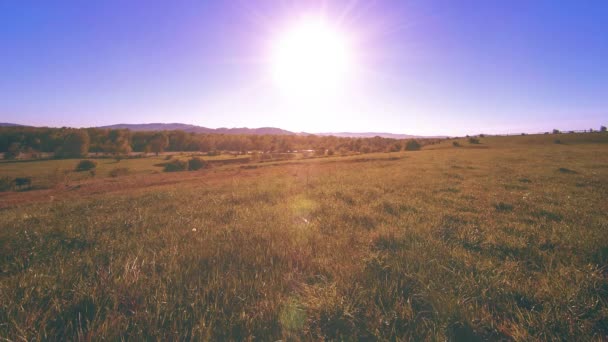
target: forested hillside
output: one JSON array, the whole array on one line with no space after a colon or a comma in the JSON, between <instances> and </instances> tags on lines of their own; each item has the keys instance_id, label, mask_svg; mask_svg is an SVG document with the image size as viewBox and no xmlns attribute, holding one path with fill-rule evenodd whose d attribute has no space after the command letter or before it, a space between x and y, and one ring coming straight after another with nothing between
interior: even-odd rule
<instances>
[{"instance_id":1,"label":"forested hillside","mask_svg":"<svg viewBox=\"0 0 608 342\"><path fill-rule=\"evenodd\" d=\"M244 153L250 151L275 152L287 152L295 150L315 150L337 152L356 152L367 153L372 152L399 151L405 148L410 140L375 137L371 138L351 138L330 136L266 135L236 135L188 133L180 130L156 132L150 131L140 131L134 132L124 129L109 129L89 128L83 129L61 128L0 127L0 152L4 152L7 159L15 158L26 153L35 157L39 152L52 153L57 157L81 157L90 152L119 155L134 152L195 151L208 152L227 151ZM422 144L434 143L438 139L425 139Z\"/></svg>"}]
</instances>

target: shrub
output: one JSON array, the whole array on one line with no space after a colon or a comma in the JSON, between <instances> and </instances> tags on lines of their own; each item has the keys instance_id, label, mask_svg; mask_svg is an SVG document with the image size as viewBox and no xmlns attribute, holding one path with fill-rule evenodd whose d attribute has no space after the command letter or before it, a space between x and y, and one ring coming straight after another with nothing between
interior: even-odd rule
<instances>
[{"instance_id":1,"label":"shrub","mask_svg":"<svg viewBox=\"0 0 608 342\"><path fill-rule=\"evenodd\" d=\"M186 161L176 160L173 160L165 165L164 170L164 172L172 172L185 171L188 163Z\"/></svg>"},{"instance_id":2,"label":"shrub","mask_svg":"<svg viewBox=\"0 0 608 342\"><path fill-rule=\"evenodd\" d=\"M25 186L30 187L31 187L32 182L32 178L30 177L18 177L13 180L16 187L20 189Z\"/></svg>"},{"instance_id":3,"label":"shrub","mask_svg":"<svg viewBox=\"0 0 608 342\"><path fill-rule=\"evenodd\" d=\"M172 155L168 155L163 159L167 160L171 160L173 156Z\"/></svg>"},{"instance_id":4,"label":"shrub","mask_svg":"<svg viewBox=\"0 0 608 342\"><path fill-rule=\"evenodd\" d=\"M89 160L81 160L77 165L75 170L79 172L82 171L87 171L96 168L97 163L95 161Z\"/></svg>"},{"instance_id":5,"label":"shrub","mask_svg":"<svg viewBox=\"0 0 608 342\"><path fill-rule=\"evenodd\" d=\"M461 146L459 142L455 141L452 143L454 147L460 147Z\"/></svg>"},{"instance_id":6,"label":"shrub","mask_svg":"<svg viewBox=\"0 0 608 342\"><path fill-rule=\"evenodd\" d=\"M109 172L111 177L116 177L123 176L129 174L129 169L127 168L115 168Z\"/></svg>"},{"instance_id":7,"label":"shrub","mask_svg":"<svg viewBox=\"0 0 608 342\"><path fill-rule=\"evenodd\" d=\"M600 128L600 132L606 132L607 131L607 127L605 126L601 126Z\"/></svg>"},{"instance_id":8,"label":"shrub","mask_svg":"<svg viewBox=\"0 0 608 342\"><path fill-rule=\"evenodd\" d=\"M468 139L469 143L472 144L480 144L480 140L477 138L472 137Z\"/></svg>"},{"instance_id":9,"label":"shrub","mask_svg":"<svg viewBox=\"0 0 608 342\"><path fill-rule=\"evenodd\" d=\"M21 148L19 143L12 142L14 143L11 143L4 155L4 158L7 159L17 159L19 156L21 152Z\"/></svg>"},{"instance_id":10,"label":"shrub","mask_svg":"<svg viewBox=\"0 0 608 342\"><path fill-rule=\"evenodd\" d=\"M220 151L214 150L215 151L211 151L207 152L207 156L218 156L222 153Z\"/></svg>"},{"instance_id":11,"label":"shrub","mask_svg":"<svg viewBox=\"0 0 608 342\"><path fill-rule=\"evenodd\" d=\"M560 168L557 170L561 173L570 174L574 174L579 173L575 171L567 168Z\"/></svg>"},{"instance_id":12,"label":"shrub","mask_svg":"<svg viewBox=\"0 0 608 342\"><path fill-rule=\"evenodd\" d=\"M562 144L561 140L559 139L555 139L554 142L556 144Z\"/></svg>"},{"instance_id":13,"label":"shrub","mask_svg":"<svg viewBox=\"0 0 608 342\"><path fill-rule=\"evenodd\" d=\"M419 150L421 149L421 145L416 141L418 140L409 140L406 145L405 148L407 151L414 151Z\"/></svg>"},{"instance_id":14,"label":"shrub","mask_svg":"<svg viewBox=\"0 0 608 342\"><path fill-rule=\"evenodd\" d=\"M328 149L327 154L329 156L333 156L335 152L334 151L333 149Z\"/></svg>"},{"instance_id":15,"label":"shrub","mask_svg":"<svg viewBox=\"0 0 608 342\"><path fill-rule=\"evenodd\" d=\"M8 177L0 177L0 191L7 191L11 190L13 185L12 180Z\"/></svg>"},{"instance_id":16,"label":"shrub","mask_svg":"<svg viewBox=\"0 0 608 342\"><path fill-rule=\"evenodd\" d=\"M514 207L510 204L501 202L493 205L497 211L505 212L512 211Z\"/></svg>"},{"instance_id":17,"label":"shrub","mask_svg":"<svg viewBox=\"0 0 608 342\"><path fill-rule=\"evenodd\" d=\"M191 158L188 162L188 170L192 171L199 170L199 169L207 167L207 165L208 163L202 159L197 157L193 157L195 158Z\"/></svg>"},{"instance_id":18,"label":"shrub","mask_svg":"<svg viewBox=\"0 0 608 342\"><path fill-rule=\"evenodd\" d=\"M387 151L390 152L398 152L402 150L402 148L401 144L397 143L394 144L388 147Z\"/></svg>"},{"instance_id":19,"label":"shrub","mask_svg":"<svg viewBox=\"0 0 608 342\"><path fill-rule=\"evenodd\" d=\"M557 129L553 129L552 133L555 134L560 134L561 132Z\"/></svg>"}]
</instances>

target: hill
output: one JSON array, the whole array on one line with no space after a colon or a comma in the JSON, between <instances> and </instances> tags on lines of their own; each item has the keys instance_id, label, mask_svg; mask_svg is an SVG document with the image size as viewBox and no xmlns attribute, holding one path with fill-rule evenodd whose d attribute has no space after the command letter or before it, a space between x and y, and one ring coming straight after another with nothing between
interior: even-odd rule
<instances>
[{"instance_id":1,"label":"hill","mask_svg":"<svg viewBox=\"0 0 608 342\"><path fill-rule=\"evenodd\" d=\"M134 131L151 131L174 130L181 130L186 132L216 134L242 134L265 135L295 135L295 133L285 130L271 127L251 128L224 128L224 127L215 129L194 125L178 123L149 123L147 124L118 124L106 126L101 126L96 128L111 129L128 129Z\"/></svg>"},{"instance_id":2,"label":"hill","mask_svg":"<svg viewBox=\"0 0 608 342\"><path fill-rule=\"evenodd\" d=\"M0 127L26 127L23 125L11 123L0 123Z\"/></svg>"},{"instance_id":3,"label":"hill","mask_svg":"<svg viewBox=\"0 0 608 342\"><path fill-rule=\"evenodd\" d=\"M355 138L370 138L378 136L383 138L400 139L428 138L445 138L445 136L424 136L414 135L402 134L375 132L363 132L359 133L351 132L336 132L332 133L315 133L315 135L324 136L348 137Z\"/></svg>"},{"instance_id":4,"label":"hill","mask_svg":"<svg viewBox=\"0 0 608 342\"><path fill-rule=\"evenodd\" d=\"M249 128L245 127L235 128L228 128L224 127L218 128L211 128L195 125L179 123L156 123L130 124L122 123L119 124L94 127L102 129L128 129L132 131L172 131L179 130L191 133L216 134L232 134L236 135L240 134L249 135L306 135L329 136L357 138L372 138L377 136L382 138L399 139L430 138L445 138L445 136L426 136L401 134L382 132L334 132L314 133L300 132L298 133L274 127ZM30 127L32 126L10 123L0 123L0 127Z\"/></svg>"},{"instance_id":5,"label":"hill","mask_svg":"<svg viewBox=\"0 0 608 342\"><path fill-rule=\"evenodd\" d=\"M178 123L149 123L145 124L119 124L96 127L106 129L128 129L134 131L151 131L174 130L181 130L187 132L214 134L242 134L265 135L307 135L330 136L342 137L365 138L370 138L378 136L384 138L400 139L423 138L445 138L443 137L427 137L415 135L400 134L381 132L336 132L314 133L304 133L306 132L297 133L278 128L271 127L251 128L219 128L215 129L194 125Z\"/></svg>"}]
</instances>

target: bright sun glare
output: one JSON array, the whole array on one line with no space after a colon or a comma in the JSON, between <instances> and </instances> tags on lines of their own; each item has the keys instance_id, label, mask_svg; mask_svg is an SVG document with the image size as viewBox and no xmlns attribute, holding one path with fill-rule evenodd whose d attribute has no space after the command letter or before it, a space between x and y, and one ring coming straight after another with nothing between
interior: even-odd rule
<instances>
[{"instance_id":1,"label":"bright sun glare","mask_svg":"<svg viewBox=\"0 0 608 342\"><path fill-rule=\"evenodd\" d=\"M272 75L275 82L281 89L292 95L319 95L331 92L343 86L352 72L353 64L353 57L348 37L321 18L305 18L278 37L273 46L271 59Z\"/></svg>"}]
</instances>

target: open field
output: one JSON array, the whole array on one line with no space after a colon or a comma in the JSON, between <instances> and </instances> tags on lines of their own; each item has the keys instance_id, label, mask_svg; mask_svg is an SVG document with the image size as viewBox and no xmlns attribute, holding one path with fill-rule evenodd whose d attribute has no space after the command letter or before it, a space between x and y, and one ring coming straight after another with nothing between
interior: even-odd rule
<instances>
[{"instance_id":1,"label":"open field","mask_svg":"<svg viewBox=\"0 0 608 342\"><path fill-rule=\"evenodd\" d=\"M73 172L79 160L79 159L22 160L16 161L0 161L0 176L7 176L11 178L18 177L29 177L33 178L33 187L39 189L52 187L58 184L62 184L94 178L109 177L112 170L119 168L127 168L129 174L142 175L152 174L162 172L163 168L162 164L168 162L165 158L171 154L156 156L150 156L143 158L124 158L119 160L112 158L90 158L97 163L95 177L92 177L90 173L86 172ZM223 156L201 157L213 163L226 160L229 161L242 160L249 157L245 156L237 156L237 157L222 155ZM172 155L172 159L180 159L185 160L195 154L191 153L185 153Z\"/></svg>"},{"instance_id":2,"label":"open field","mask_svg":"<svg viewBox=\"0 0 608 342\"><path fill-rule=\"evenodd\" d=\"M462 138L460 148L447 141L416 151L214 167L196 172L159 173L162 157L122 160L100 160L95 177L53 178L54 169L72 169L77 160L61 160L0 163L0 176L27 175L44 180L45 189L0 193L0 336L11 340L72 339L132 339L383 340L608 340L608 135L597 133L481 138L481 145L472 145ZM118 166L134 170L130 175L109 178L109 171Z\"/></svg>"}]
</instances>

